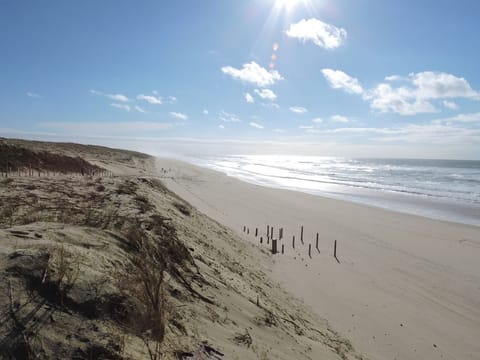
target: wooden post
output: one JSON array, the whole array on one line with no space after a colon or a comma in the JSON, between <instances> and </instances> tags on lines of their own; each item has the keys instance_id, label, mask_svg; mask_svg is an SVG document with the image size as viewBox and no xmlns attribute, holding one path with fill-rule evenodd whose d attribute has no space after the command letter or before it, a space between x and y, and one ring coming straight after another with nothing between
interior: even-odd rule
<instances>
[{"instance_id":1,"label":"wooden post","mask_svg":"<svg viewBox=\"0 0 480 360\"><path fill-rule=\"evenodd\" d=\"M267 235L267 239L269 236L270 232L269 228L270 229L269 225L267 225L267 233L266 231Z\"/></svg>"},{"instance_id":2,"label":"wooden post","mask_svg":"<svg viewBox=\"0 0 480 360\"><path fill-rule=\"evenodd\" d=\"M337 256L337 240L335 240L334 245L334 257L339 264L340 264L340 262Z\"/></svg>"},{"instance_id":3,"label":"wooden post","mask_svg":"<svg viewBox=\"0 0 480 360\"><path fill-rule=\"evenodd\" d=\"M311 259L311 244L309 244L309 256Z\"/></svg>"},{"instance_id":4,"label":"wooden post","mask_svg":"<svg viewBox=\"0 0 480 360\"><path fill-rule=\"evenodd\" d=\"M246 230L246 226L243 226L243 232L247 231Z\"/></svg>"},{"instance_id":5,"label":"wooden post","mask_svg":"<svg viewBox=\"0 0 480 360\"><path fill-rule=\"evenodd\" d=\"M273 232L274 230L273 225L270 230L271 233L270 236L273 240Z\"/></svg>"},{"instance_id":6,"label":"wooden post","mask_svg":"<svg viewBox=\"0 0 480 360\"><path fill-rule=\"evenodd\" d=\"M282 254L284 254L284 244L282 244Z\"/></svg>"},{"instance_id":7,"label":"wooden post","mask_svg":"<svg viewBox=\"0 0 480 360\"><path fill-rule=\"evenodd\" d=\"M304 229L302 224L301 229L301 239L302 245L304 243L303 240L303 231Z\"/></svg>"},{"instance_id":8,"label":"wooden post","mask_svg":"<svg viewBox=\"0 0 480 360\"><path fill-rule=\"evenodd\" d=\"M272 240L272 254L277 254L277 240L273 239Z\"/></svg>"},{"instance_id":9,"label":"wooden post","mask_svg":"<svg viewBox=\"0 0 480 360\"><path fill-rule=\"evenodd\" d=\"M258 228L256 228L255 231L255 237L259 236L258 235Z\"/></svg>"},{"instance_id":10,"label":"wooden post","mask_svg":"<svg viewBox=\"0 0 480 360\"><path fill-rule=\"evenodd\" d=\"M270 238L268 236L267 238L267 244L269 244L269 242Z\"/></svg>"},{"instance_id":11,"label":"wooden post","mask_svg":"<svg viewBox=\"0 0 480 360\"><path fill-rule=\"evenodd\" d=\"M317 235L316 244L316 248L318 252L320 252L318 243L319 239L318 241L318 237Z\"/></svg>"},{"instance_id":12,"label":"wooden post","mask_svg":"<svg viewBox=\"0 0 480 360\"><path fill-rule=\"evenodd\" d=\"M295 248L295 236L293 234L292 244L294 250Z\"/></svg>"},{"instance_id":13,"label":"wooden post","mask_svg":"<svg viewBox=\"0 0 480 360\"><path fill-rule=\"evenodd\" d=\"M249 228L247 228L247 234L249 234Z\"/></svg>"},{"instance_id":14,"label":"wooden post","mask_svg":"<svg viewBox=\"0 0 480 360\"><path fill-rule=\"evenodd\" d=\"M263 241L263 237L260 237L260 242L262 245Z\"/></svg>"}]
</instances>

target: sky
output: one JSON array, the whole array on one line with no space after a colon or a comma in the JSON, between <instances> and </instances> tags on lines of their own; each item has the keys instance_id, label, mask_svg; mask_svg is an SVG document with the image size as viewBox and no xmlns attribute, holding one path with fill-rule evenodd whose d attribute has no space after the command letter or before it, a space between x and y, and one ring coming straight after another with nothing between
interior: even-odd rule
<instances>
[{"instance_id":1,"label":"sky","mask_svg":"<svg viewBox=\"0 0 480 360\"><path fill-rule=\"evenodd\" d=\"M171 1L149 0L0 0L0 136L58 141L72 141L134 149L155 154L284 154L371 157L480 159L480 74L479 67L480 1L415 0L396 1L374 0L179 0Z\"/></svg>"}]
</instances>

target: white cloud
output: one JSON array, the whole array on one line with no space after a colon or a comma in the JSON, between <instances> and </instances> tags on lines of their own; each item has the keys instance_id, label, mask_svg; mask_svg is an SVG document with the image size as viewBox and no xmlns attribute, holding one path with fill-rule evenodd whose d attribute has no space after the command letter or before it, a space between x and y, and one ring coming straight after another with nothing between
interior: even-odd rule
<instances>
[{"instance_id":1,"label":"white cloud","mask_svg":"<svg viewBox=\"0 0 480 360\"><path fill-rule=\"evenodd\" d=\"M302 125L298 127L300 128L299 129L307 130L314 129L314 126L308 125Z\"/></svg>"},{"instance_id":2,"label":"white cloud","mask_svg":"<svg viewBox=\"0 0 480 360\"><path fill-rule=\"evenodd\" d=\"M161 105L163 102L161 98L161 97L150 95L139 94L137 97L137 100L145 101L151 104L157 105Z\"/></svg>"},{"instance_id":3,"label":"white cloud","mask_svg":"<svg viewBox=\"0 0 480 360\"><path fill-rule=\"evenodd\" d=\"M178 101L178 99L174 96L168 96L167 101L166 99L167 103L171 104L179 102Z\"/></svg>"},{"instance_id":4,"label":"white cloud","mask_svg":"<svg viewBox=\"0 0 480 360\"><path fill-rule=\"evenodd\" d=\"M204 109L203 112L204 115L208 115L209 113L210 112L206 109Z\"/></svg>"},{"instance_id":5,"label":"white cloud","mask_svg":"<svg viewBox=\"0 0 480 360\"><path fill-rule=\"evenodd\" d=\"M385 83L381 83L364 95L364 99L370 102L371 108L383 113L392 112L402 115L413 115L421 113L432 113L437 111L436 107L429 101L438 99L459 98L468 98L476 100L480 100L480 94L471 88L470 84L465 79L447 73L426 71L426 72L415 73L409 74L408 78L402 78L411 85L409 86L393 87L389 84ZM455 103L447 102L448 105L443 105L448 107Z\"/></svg>"},{"instance_id":6,"label":"white cloud","mask_svg":"<svg viewBox=\"0 0 480 360\"><path fill-rule=\"evenodd\" d=\"M170 112L169 114L173 117L177 119L183 120L187 120L188 118L188 116L186 114L177 112Z\"/></svg>"},{"instance_id":7,"label":"white cloud","mask_svg":"<svg viewBox=\"0 0 480 360\"><path fill-rule=\"evenodd\" d=\"M325 68L326 69L322 69L322 73L331 87L335 89L342 89L349 93L358 94L363 94L363 88L359 83L358 79L352 77L342 71Z\"/></svg>"},{"instance_id":8,"label":"white cloud","mask_svg":"<svg viewBox=\"0 0 480 360\"><path fill-rule=\"evenodd\" d=\"M131 110L130 106L125 104L111 103L110 106L113 107L127 111L130 111Z\"/></svg>"},{"instance_id":9,"label":"white cloud","mask_svg":"<svg viewBox=\"0 0 480 360\"><path fill-rule=\"evenodd\" d=\"M344 123L348 123L349 121L349 119L347 117L339 115L334 115L330 117L330 120L333 122Z\"/></svg>"},{"instance_id":10,"label":"white cloud","mask_svg":"<svg viewBox=\"0 0 480 360\"><path fill-rule=\"evenodd\" d=\"M292 24L286 32L286 35L292 38L296 38L304 42L310 40L318 46L327 49L334 49L342 45L347 36L346 30L342 28L338 28L332 25L323 22L315 18L307 19L301 19L298 23Z\"/></svg>"},{"instance_id":11,"label":"white cloud","mask_svg":"<svg viewBox=\"0 0 480 360\"><path fill-rule=\"evenodd\" d=\"M461 145L468 144L480 144L480 129L470 129L456 126L437 124L428 124L424 125L412 124L407 124L403 126L388 128L341 128L326 130L311 129L306 131L320 136L355 136L366 137L371 141L375 140L378 142L387 143L432 144L440 145L453 144Z\"/></svg>"},{"instance_id":12,"label":"white cloud","mask_svg":"<svg viewBox=\"0 0 480 360\"><path fill-rule=\"evenodd\" d=\"M259 129L264 129L264 126L255 122L251 122L248 124L252 127Z\"/></svg>"},{"instance_id":13,"label":"white cloud","mask_svg":"<svg viewBox=\"0 0 480 360\"><path fill-rule=\"evenodd\" d=\"M40 98L42 97L38 94L33 92L28 92L25 94L29 97L34 98Z\"/></svg>"},{"instance_id":14,"label":"white cloud","mask_svg":"<svg viewBox=\"0 0 480 360\"><path fill-rule=\"evenodd\" d=\"M466 123L480 123L480 112L476 112L478 113L459 114L455 116L441 119L434 120L433 123L437 124L444 123L451 123L455 122Z\"/></svg>"},{"instance_id":15,"label":"white cloud","mask_svg":"<svg viewBox=\"0 0 480 360\"><path fill-rule=\"evenodd\" d=\"M272 90L268 89L264 89L258 90L260 89L255 89L254 91L260 98L265 99L272 101L276 100L277 96Z\"/></svg>"},{"instance_id":16,"label":"white cloud","mask_svg":"<svg viewBox=\"0 0 480 360\"><path fill-rule=\"evenodd\" d=\"M217 126L221 129L225 129L225 126L221 124Z\"/></svg>"},{"instance_id":17,"label":"white cloud","mask_svg":"<svg viewBox=\"0 0 480 360\"><path fill-rule=\"evenodd\" d=\"M480 93L472 89L469 83L464 79L451 74L440 72L427 71L418 73L411 73L406 77L402 77L398 75L392 75L385 78L385 82L381 83L369 90L364 90L361 86L357 79L339 70L323 69L322 72L332 88L341 89L351 93L362 95L363 99L369 102L371 109L382 113L386 113L390 112L402 115L413 115L423 113L433 113L438 111L431 101L439 99L464 98L468 98L474 100L480 100ZM444 101L443 105L452 109L457 105L450 101ZM394 86L390 83L394 81L403 81L402 86Z\"/></svg>"},{"instance_id":18,"label":"white cloud","mask_svg":"<svg viewBox=\"0 0 480 360\"><path fill-rule=\"evenodd\" d=\"M262 103L262 107L263 106L267 108L271 108L278 109L281 107L276 103Z\"/></svg>"},{"instance_id":19,"label":"white cloud","mask_svg":"<svg viewBox=\"0 0 480 360\"><path fill-rule=\"evenodd\" d=\"M286 131L283 129L276 128L275 130L274 128L274 132L279 133L283 133Z\"/></svg>"},{"instance_id":20,"label":"white cloud","mask_svg":"<svg viewBox=\"0 0 480 360\"><path fill-rule=\"evenodd\" d=\"M220 121L227 122L241 122L240 118L237 115L228 113L224 111L221 111L219 114L218 118Z\"/></svg>"},{"instance_id":21,"label":"white cloud","mask_svg":"<svg viewBox=\"0 0 480 360\"><path fill-rule=\"evenodd\" d=\"M432 113L437 111L435 107L429 102L424 99L416 97L412 90L404 87L394 88L389 84L385 83L381 83L364 95L364 99L370 102L370 107L374 110L384 113L393 112L402 115L413 115L421 113Z\"/></svg>"},{"instance_id":22,"label":"white cloud","mask_svg":"<svg viewBox=\"0 0 480 360\"><path fill-rule=\"evenodd\" d=\"M246 102L249 103L254 103L255 101L253 97L250 93L246 93L244 94Z\"/></svg>"},{"instance_id":23,"label":"white cloud","mask_svg":"<svg viewBox=\"0 0 480 360\"><path fill-rule=\"evenodd\" d=\"M103 96L115 101L120 102L129 102L130 100L126 95L120 94L112 94L104 93L100 91L94 90L93 89L89 91L91 92L89 93L99 96Z\"/></svg>"},{"instance_id":24,"label":"white cloud","mask_svg":"<svg viewBox=\"0 0 480 360\"><path fill-rule=\"evenodd\" d=\"M298 114L303 114L309 111L306 108L297 106L293 106L289 108L290 110L291 111Z\"/></svg>"},{"instance_id":25,"label":"white cloud","mask_svg":"<svg viewBox=\"0 0 480 360\"><path fill-rule=\"evenodd\" d=\"M106 94L107 97L115 101L125 102L129 102L131 100L128 97L122 94Z\"/></svg>"},{"instance_id":26,"label":"white cloud","mask_svg":"<svg viewBox=\"0 0 480 360\"><path fill-rule=\"evenodd\" d=\"M264 68L256 63L252 61L243 65L242 69L237 69L233 67L229 66L222 67L221 70L224 74L230 75L234 79L239 80L243 82L254 84L259 87L265 87L273 85L278 81L283 80L283 78L278 71L274 70L269 71Z\"/></svg>"},{"instance_id":27,"label":"white cloud","mask_svg":"<svg viewBox=\"0 0 480 360\"><path fill-rule=\"evenodd\" d=\"M409 79L398 75L390 75L385 77L385 81L393 82L396 81L402 81L407 80Z\"/></svg>"},{"instance_id":28,"label":"white cloud","mask_svg":"<svg viewBox=\"0 0 480 360\"><path fill-rule=\"evenodd\" d=\"M417 87L416 94L419 98L428 99L455 98L474 98L480 101L480 94L472 89L469 83L464 78L460 78L448 73L427 71L415 74L409 74L413 84Z\"/></svg>"},{"instance_id":29,"label":"white cloud","mask_svg":"<svg viewBox=\"0 0 480 360\"><path fill-rule=\"evenodd\" d=\"M135 109L139 112L143 113L147 113L147 111L146 111L141 107L137 105L135 105Z\"/></svg>"},{"instance_id":30,"label":"white cloud","mask_svg":"<svg viewBox=\"0 0 480 360\"><path fill-rule=\"evenodd\" d=\"M457 104L455 102L451 101L444 100L442 103L444 106L445 107L452 110L457 110L459 108Z\"/></svg>"},{"instance_id":31,"label":"white cloud","mask_svg":"<svg viewBox=\"0 0 480 360\"><path fill-rule=\"evenodd\" d=\"M313 122L317 124L323 123L323 119L321 118L316 118L312 119L312 123Z\"/></svg>"}]
</instances>

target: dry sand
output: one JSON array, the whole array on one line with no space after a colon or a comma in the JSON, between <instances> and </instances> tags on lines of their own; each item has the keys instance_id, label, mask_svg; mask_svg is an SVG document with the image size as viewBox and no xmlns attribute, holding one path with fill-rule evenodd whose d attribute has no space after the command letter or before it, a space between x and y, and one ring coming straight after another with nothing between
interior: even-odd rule
<instances>
[{"instance_id":1,"label":"dry sand","mask_svg":"<svg viewBox=\"0 0 480 360\"><path fill-rule=\"evenodd\" d=\"M36 152L25 164L41 167L42 151L79 156L111 171L111 175L82 176L77 173L42 172L40 176L26 176L15 170L10 177L0 179L0 315L0 359L25 358L52 359L149 359L146 343L154 350L157 338L153 333L163 318L165 323L165 336L159 349L163 359L217 359L221 357L206 354L209 345L224 354L224 359L305 359L358 360L367 359L354 349L346 337L333 330L327 320L296 299L271 277L278 261L264 248L243 240L232 231L196 210L175 194L166 189L159 179L166 175L155 170L152 158L141 154L97 147L9 140L20 148L26 147ZM156 284L161 269L165 269L161 287L161 315L153 311L147 290ZM178 352L197 354L193 357L179 357Z\"/></svg>"},{"instance_id":2,"label":"dry sand","mask_svg":"<svg viewBox=\"0 0 480 360\"><path fill-rule=\"evenodd\" d=\"M273 263L264 264L266 268L271 268L273 277L325 319L337 330L351 340L356 349L373 359L480 359L480 228L471 226L434 220L296 192L266 188L242 182L217 172L197 167L175 160L160 159L157 163L158 167L172 168L172 179L165 181L168 187L207 215L231 228L244 239L254 243L259 252L263 246L253 235L256 226L265 238L266 224L274 226L276 235L279 227L284 227L285 255L276 255ZM315 232L319 232L319 252L312 249L312 259L308 255L308 244L315 248ZM332 257L334 240L338 240L339 263ZM305 227L305 245L299 242L301 224ZM249 236L242 231L244 224L250 228ZM292 248L293 234L297 238L295 252Z\"/></svg>"}]
</instances>

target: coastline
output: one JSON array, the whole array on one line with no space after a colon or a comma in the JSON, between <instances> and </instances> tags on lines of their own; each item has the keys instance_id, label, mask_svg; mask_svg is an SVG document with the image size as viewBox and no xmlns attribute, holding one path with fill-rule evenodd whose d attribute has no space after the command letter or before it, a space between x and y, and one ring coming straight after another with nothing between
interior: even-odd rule
<instances>
[{"instance_id":1,"label":"coastline","mask_svg":"<svg viewBox=\"0 0 480 360\"><path fill-rule=\"evenodd\" d=\"M309 259L305 247L297 246L295 252L287 245L285 256L276 256L272 270L274 278L321 316L329 320L332 326L351 339L355 347L374 359L392 358L413 359L455 358L472 359L480 352L480 346L476 340L480 331L480 307L477 300L480 296L480 266L477 261L480 254L480 227L431 219L299 192L269 188L250 184L209 169L205 169L176 160L158 159L158 166L172 168L173 178L165 182L168 187L204 213L240 234L244 239L258 244L258 240L241 232L243 225L264 229L266 224L285 228L285 238L289 239L299 232L299 225L305 226L305 239L313 239L316 232L320 233L320 251ZM340 265L331 255L334 240L338 240Z\"/></svg>"},{"instance_id":2,"label":"coastline","mask_svg":"<svg viewBox=\"0 0 480 360\"><path fill-rule=\"evenodd\" d=\"M268 176L262 173L220 165L205 159L189 157L178 159L190 164L222 173L254 185L258 185L278 189L297 191L326 198L337 199L380 208L387 210L430 218L436 220L455 222L468 225L480 226L480 207L478 203L452 198L413 191L413 189L407 190L391 189L391 186L386 188L370 187L353 183L346 185L329 179L318 180L296 177L294 172L289 176L280 176L276 175Z\"/></svg>"}]
</instances>

